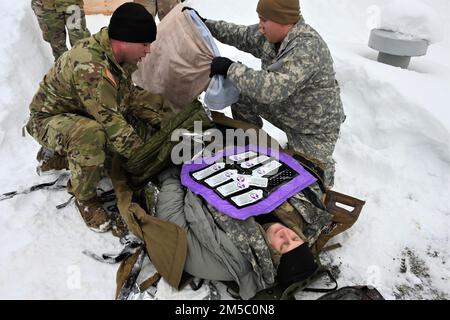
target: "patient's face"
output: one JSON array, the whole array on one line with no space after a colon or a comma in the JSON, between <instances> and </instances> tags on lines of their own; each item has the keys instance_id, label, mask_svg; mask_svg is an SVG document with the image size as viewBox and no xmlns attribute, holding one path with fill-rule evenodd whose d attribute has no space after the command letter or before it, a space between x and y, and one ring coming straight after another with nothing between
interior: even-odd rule
<instances>
[{"instance_id":1,"label":"patient's face","mask_svg":"<svg viewBox=\"0 0 450 320\"><path fill-rule=\"evenodd\" d=\"M293 231L280 223L275 223L268 228L266 232L266 236L268 240L272 247L278 251L283 254L291 250L296 248L305 242Z\"/></svg>"}]
</instances>

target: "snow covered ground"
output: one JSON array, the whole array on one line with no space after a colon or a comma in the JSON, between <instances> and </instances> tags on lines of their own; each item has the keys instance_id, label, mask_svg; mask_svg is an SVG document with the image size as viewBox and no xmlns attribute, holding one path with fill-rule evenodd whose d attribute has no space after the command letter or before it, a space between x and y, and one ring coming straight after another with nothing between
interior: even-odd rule
<instances>
[{"instance_id":1,"label":"snow covered ground","mask_svg":"<svg viewBox=\"0 0 450 320\"><path fill-rule=\"evenodd\" d=\"M386 0L301 0L301 8L307 22L317 29L328 43L333 55L347 118L335 151L337 166L335 190L366 200L366 205L357 223L337 240L344 246L323 256L324 261L337 273L339 285L374 284L387 299L448 299L450 295L450 203L450 110L450 3L446 0L416 0L434 10L442 40L432 45L425 57L413 58L408 71L375 62L377 53L367 47L370 29L378 25ZM121 245L111 234L97 234L87 229L73 204L59 211L54 207L68 199L66 191L38 191L0 202L0 299L114 299L117 266L99 263L82 254L84 248L98 253L120 251ZM43 40L28 0L0 1L0 11L3 17L0 23L0 96L0 194L35 184L54 180L55 176L38 177L35 172L35 155L39 147L29 135L22 136L22 127L28 118L28 106L39 82L52 63L51 49ZM203 17L245 24L257 23L256 0L190 0ZM190 290L175 292L161 280L157 295L158 299L197 299L207 294L207 287L195 293ZM259 60L228 46L220 45L222 55L259 69ZM88 16L88 26L92 34L108 23L108 16ZM314 299L317 295L302 293L297 298ZM284 139L283 134L268 126L275 135ZM229 298L220 285L222 298Z\"/></svg>"}]
</instances>

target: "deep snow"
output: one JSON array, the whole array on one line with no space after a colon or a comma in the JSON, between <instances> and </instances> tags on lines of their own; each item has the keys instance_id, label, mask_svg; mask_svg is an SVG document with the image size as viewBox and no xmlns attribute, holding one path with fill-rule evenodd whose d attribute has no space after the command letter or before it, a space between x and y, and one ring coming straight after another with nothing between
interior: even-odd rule
<instances>
[{"instance_id":1,"label":"deep snow","mask_svg":"<svg viewBox=\"0 0 450 320\"><path fill-rule=\"evenodd\" d=\"M443 22L437 13L432 8L422 1L418 0L393 0L381 7L380 23L379 27L382 29L394 31L413 39L424 39L429 41L429 43L435 43L441 41L443 36L443 31L440 27L443 23Z\"/></svg>"},{"instance_id":2,"label":"deep snow","mask_svg":"<svg viewBox=\"0 0 450 320\"><path fill-rule=\"evenodd\" d=\"M347 118L335 151L337 166L335 190L366 200L366 205L356 225L337 239L344 246L322 256L324 261L334 268L340 286L373 283L387 299L448 299L450 295L449 239L450 227L450 206L448 202L450 185L450 112L448 108L450 99L450 3L445 0L422 0L441 20L440 29L442 41L433 44L425 57L413 58L408 71L376 63L376 52L367 47L368 36L371 28L379 26L381 14L388 0L301 0L301 8L307 22L317 29L328 43L333 55ZM80 253L85 249L100 253L120 250L121 246L111 234L96 234L87 229L73 205L57 211L55 206L69 199L65 191L38 191L0 202L0 299L110 299L114 298L116 265L101 264ZM28 105L41 79L53 62L50 47L43 42L37 22L27 0L0 2L0 10L4 17L0 22L1 29L10 31L0 34L0 130L0 194L23 187L52 180L55 176L38 177L35 173L35 155L39 147L29 135L22 137L22 128L28 116ZM192 0L191 4L205 17L245 24L257 23L256 0L246 1ZM157 295L158 299L196 299L208 294L207 286L197 293L187 290L177 293L161 280ZM255 57L220 44L221 54L259 69L260 63ZM109 21L106 16L88 16L88 25L92 34ZM302 293L297 298L312 299L317 295ZM228 297L220 285L223 299Z\"/></svg>"}]
</instances>

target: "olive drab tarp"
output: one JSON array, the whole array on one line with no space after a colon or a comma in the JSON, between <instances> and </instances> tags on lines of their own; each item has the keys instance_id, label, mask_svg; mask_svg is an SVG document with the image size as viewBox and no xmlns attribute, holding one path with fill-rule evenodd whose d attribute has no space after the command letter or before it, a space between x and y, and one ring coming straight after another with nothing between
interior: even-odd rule
<instances>
[{"instance_id":1,"label":"olive drab tarp","mask_svg":"<svg viewBox=\"0 0 450 320\"><path fill-rule=\"evenodd\" d=\"M122 165L128 174L129 182L133 189L137 190L143 187L153 176L169 166L172 163L171 158L172 148L180 142L179 140L171 141L172 133L177 129L184 129L190 131L194 131L195 122L201 122L202 130L207 130L213 126L200 102L195 101L182 109L178 114L169 119L161 129L156 133L133 155Z\"/></svg>"}]
</instances>

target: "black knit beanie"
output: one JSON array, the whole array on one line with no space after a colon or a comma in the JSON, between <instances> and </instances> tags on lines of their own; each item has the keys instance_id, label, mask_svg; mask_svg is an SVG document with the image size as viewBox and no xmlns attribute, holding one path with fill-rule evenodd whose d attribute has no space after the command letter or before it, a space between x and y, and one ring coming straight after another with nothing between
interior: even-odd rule
<instances>
[{"instance_id":1,"label":"black knit beanie","mask_svg":"<svg viewBox=\"0 0 450 320\"><path fill-rule=\"evenodd\" d=\"M280 263L277 269L277 276L279 283L283 286L288 286L296 282L302 281L308 278L316 271L318 267L316 263L313 255L306 242L298 247L286 253L281 256Z\"/></svg>"},{"instance_id":2,"label":"black knit beanie","mask_svg":"<svg viewBox=\"0 0 450 320\"><path fill-rule=\"evenodd\" d=\"M136 43L152 43L156 38L156 33L157 29L153 17L145 8L145 7L137 3L127 2L118 7L114 12L109 22L108 32L110 39L120 40L120 41Z\"/></svg>"}]
</instances>

